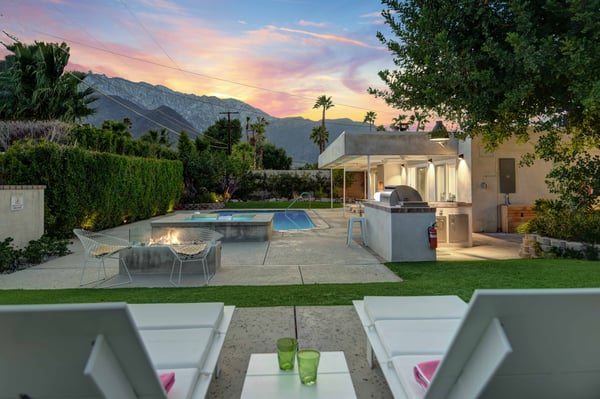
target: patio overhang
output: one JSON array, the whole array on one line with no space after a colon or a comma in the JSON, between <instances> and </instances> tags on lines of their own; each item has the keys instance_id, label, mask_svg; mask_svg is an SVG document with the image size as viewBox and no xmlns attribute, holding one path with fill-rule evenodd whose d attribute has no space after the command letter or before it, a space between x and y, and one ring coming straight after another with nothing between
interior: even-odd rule
<instances>
[{"instance_id":1,"label":"patio overhang","mask_svg":"<svg viewBox=\"0 0 600 399\"><path fill-rule=\"evenodd\" d=\"M349 171L364 171L375 165L392 163L410 165L425 162L430 159L434 161L453 158L458 156L458 140L452 136L444 143L431 141L429 133L425 132L396 132L374 133L352 133L344 132L335 140L331 143L319 157L318 163L319 169L345 169Z\"/></svg>"}]
</instances>

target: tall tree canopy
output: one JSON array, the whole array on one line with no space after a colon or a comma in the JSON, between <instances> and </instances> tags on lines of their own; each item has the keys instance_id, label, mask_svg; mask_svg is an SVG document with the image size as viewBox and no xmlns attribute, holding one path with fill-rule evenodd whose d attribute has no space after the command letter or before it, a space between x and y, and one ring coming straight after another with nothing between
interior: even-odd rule
<instances>
[{"instance_id":1,"label":"tall tree canopy","mask_svg":"<svg viewBox=\"0 0 600 399\"><path fill-rule=\"evenodd\" d=\"M80 92L79 85L85 76L83 72L64 72L70 56L69 47L64 43L59 44L39 42L29 45L16 41L11 44L2 43L12 54L7 56L4 61L0 61L0 119L11 120L51 120L56 119L71 123L94 112L87 106L96 98L89 96L94 92L90 87Z\"/></svg>"},{"instance_id":2,"label":"tall tree canopy","mask_svg":"<svg viewBox=\"0 0 600 399\"><path fill-rule=\"evenodd\" d=\"M378 38L392 52L397 70L383 70L379 74L388 89L369 89L370 93L383 98L396 108L429 111L456 122L467 136L480 134L491 148L514 135L527 141L530 126L543 133L533 156L567 165L575 165L578 156L590 148L598 148L600 140L600 21L598 15L600 0L545 0L537 1L515 0L458 0L450 2L441 0L381 0L386 7L382 15L396 37L387 39L380 31ZM600 182L589 182L600 192Z\"/></svg>"},{"instance_id":3,"label":"tall tree canopy","mask_svg":"<svg viewBox=\"0 0 600 399\"><path fill-rule=\"evenodd\" d=\"M233 146L239 143L242 136L242 126L239 119L234 119L230 121L226 118L221 118L216 122L207 128L207 129L204 133L204 137L214 148L218 148L225 152L229 147L229 143Z\"/></svg>"}]
</instances>

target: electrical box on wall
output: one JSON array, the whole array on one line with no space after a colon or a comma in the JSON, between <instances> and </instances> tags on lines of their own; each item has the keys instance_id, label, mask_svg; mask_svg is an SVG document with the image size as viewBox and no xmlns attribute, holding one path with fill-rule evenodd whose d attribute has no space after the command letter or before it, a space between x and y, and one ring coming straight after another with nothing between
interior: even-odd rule
<instances>
[{"instance_id":1,"label":"electrical box on wall","mask_svg":"<svg viewBox=\"0 0 600 399\"><path fill-rule=\"evenodd\" d=\"M513 158L499 158L499 183L500 193L508 194L516 192L515 159Z\"/></svg>"}]
</instances>

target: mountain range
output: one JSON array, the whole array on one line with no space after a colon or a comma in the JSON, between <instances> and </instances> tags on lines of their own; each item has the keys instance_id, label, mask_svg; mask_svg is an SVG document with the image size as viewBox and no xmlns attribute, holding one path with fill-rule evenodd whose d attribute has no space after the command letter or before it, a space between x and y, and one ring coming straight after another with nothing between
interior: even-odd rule
<instances>
[{"instance_id":1,"label":"mountain range","mask_svg":"<svg viewBox=\"0 0 600 399\"><path fill-rule=\"evenodd\" d=\"M200 96L178 92L163 86L131 81L116 77L111 78L104 75L89 73L85 79L85 84L95 89L98 99L89 106L97 111L83 122L99 127L106 120L122 120L128 117L132 123L131 131L135 138L152 129L159 130L165 128L169 131L173 142L177 142L177 134L183 130L193 138L201 134L219 119L228 117L228 111L232 119L240 119L242 126L246 125L246 117L250 118L251 124L258 117L264 117L268 122L265 137L271 143L284 149L292 159L294 166L318 162L319 148L309 138L311 131L315 126L319 126L320 122L298 117L277 118L269 115L261 110L241 101L233 99L222 99L212 96ZM330 143L344 131L361 132L368 131L368 124L345 119L326 119Z\"/></svg>"}]
</instances>

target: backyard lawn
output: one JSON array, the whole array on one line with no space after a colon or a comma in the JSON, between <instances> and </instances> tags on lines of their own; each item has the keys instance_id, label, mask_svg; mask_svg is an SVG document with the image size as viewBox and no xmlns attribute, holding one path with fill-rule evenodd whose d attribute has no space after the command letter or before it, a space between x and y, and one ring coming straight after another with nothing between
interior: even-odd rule
<instances>
[{"instance_id":1,"label":"backyard lawn","mask_svg":"<svg viewBox=\"0 0 600 399\"><path fill-rule=\"evenodd\" d=\"M563 288L600 287L600 262L563 259L516 259L514 260L390 263L386 265L405 281L396 283L334 284L267 286L228 286L192 288L132 288L98 289L22 290L0 290L0 304L56 303L109 302L120 301L135 303L182 302L207 302L214 301L241 307L349 305L353 299L359 299L367 295L457 295L468 301L476 288Z\"/></svg>"}]
</instances>

